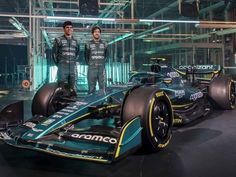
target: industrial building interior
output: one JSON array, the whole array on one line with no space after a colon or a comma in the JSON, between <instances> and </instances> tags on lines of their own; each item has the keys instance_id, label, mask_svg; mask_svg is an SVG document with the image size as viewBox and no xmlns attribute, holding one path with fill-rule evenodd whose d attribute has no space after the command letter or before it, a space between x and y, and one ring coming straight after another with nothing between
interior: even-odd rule
<instances>
[{"instance_id":1,"label":"industrial building interior","mask_svg":"<svg viewBox=\"0 0 236 177\"><path fill-rule=\"evenodd\" d=\"M47 83L56 81L57 68L52 59L52 47L55 39L63 34L63 22L69 20L73 22L74 36L80 43L79 67L77 65L77 81L78 91L81 95L87 93L87 67L84 60L84 44L91 39L91 28L96 25L102 28L102 39L108 43L109 57L106 65L108 85L112 84L127 83L130 73L149 69L144 65L151 63L153 58L165 58L165 63L173 67L181 65L220 65L224 68L223 72L236 80L236 0L230 0L94 0L9 0L0 0L0 101L2 105L10 100L21 99L25 100L25 110L26 118L30 118L31 101L34 94L41 86ZM174 129L172 140L166 150L152 154L143 154L137 153L111 165L106 165L60 158L33 152L14 149L0 142L0 169L2 177L50 176L54 175L58 177L71 176L164 176L168 177L172 176L187 177L213 176L217 177L224 176L231 177L235 176L236 147L236 127L235 110L231 111L216 110L214 114L190 125ZM22 81L29 81L29 85L25 86Z\"/></svg>"}]
</instances>

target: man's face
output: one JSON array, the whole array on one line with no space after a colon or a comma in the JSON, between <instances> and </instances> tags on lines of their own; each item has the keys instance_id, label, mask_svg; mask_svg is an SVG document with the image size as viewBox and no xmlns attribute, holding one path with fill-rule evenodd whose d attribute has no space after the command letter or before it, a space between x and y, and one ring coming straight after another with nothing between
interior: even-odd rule
<instances>
[{"instance_id":1,"label":"man's face","mask_svg":"<svg viewBox=\"0 0 236 177\"><path fill-rule=\"evenodd\" d=\"M93 35L93 38L97 40L101 38L100 37L101 34L99 29L95 29L92 35Z\"/></svg>"},{"instance_id":2,"label":"man's face","mask_svg":"<svg viewBox=\"0 0 236 177\"><path fill-rule=\"evenodd\" d=\"M73 32L73 28L72 25L68 25L66 26L65 26L64 30L64 34L67 36L71 36Z\"/></svg>"}]
</instances>

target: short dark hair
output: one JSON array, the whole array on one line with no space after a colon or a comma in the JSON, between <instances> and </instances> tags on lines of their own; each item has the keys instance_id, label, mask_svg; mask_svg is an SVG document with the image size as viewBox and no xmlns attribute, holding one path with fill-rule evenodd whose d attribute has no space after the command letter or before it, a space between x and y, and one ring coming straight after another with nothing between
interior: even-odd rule
<instances>
[{"instance_id":1,"label":"short dark hair","mask_svg":"<svg viewBox=\"0 0 236 177\"><path fill-rule=\"evenodd\" d=\"M69 25L72 26L73 26L72 22L70 21L65 21L63 24L63 28L64 28Z\"/></svg>"},{"instance_id":2,"label":"short dark hair","mask_svg":"<svg viewBox=\"0 0 236 177\"><path fill-rule=\"evenodd\" d=\"M96 29L100 29L99 30L101 34L101 28L99 26L96 26L92 27L91 31L92 35Z\"/></svg>"}]
</instances>

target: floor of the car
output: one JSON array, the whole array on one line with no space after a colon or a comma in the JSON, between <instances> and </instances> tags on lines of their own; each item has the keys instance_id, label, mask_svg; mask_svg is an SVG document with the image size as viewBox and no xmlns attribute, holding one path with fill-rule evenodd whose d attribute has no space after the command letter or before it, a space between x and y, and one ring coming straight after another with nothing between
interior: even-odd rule
<instances>
[{"instance_id":1,"label":"floor of the car","mask_svg":"<svg viewBox=\"0 0 236 177\"><path fill-rule=\"evenodd\" d=\"M132 176L147 177L201 177L209 176L220 177L224 176L231 177L235 177L236 153L236 110L228 111L215 110L214 113L202 119L198 119L190 124L183 127L174 128L173 132L173 136L168 147L160 152L149 154L141 152L129 156L113 164L108 165L77 160L67 159L37 152L13 148L0 141L0 165L1 177L50 177L54 176L61 177L83 177L87 176L92 177L121 177L128 177ZM27 119L30 115L30 99L26 99L25 104L25 113ZM4 103L4 99L0 99L0 103Z\"/></svg>"}]
</instances>

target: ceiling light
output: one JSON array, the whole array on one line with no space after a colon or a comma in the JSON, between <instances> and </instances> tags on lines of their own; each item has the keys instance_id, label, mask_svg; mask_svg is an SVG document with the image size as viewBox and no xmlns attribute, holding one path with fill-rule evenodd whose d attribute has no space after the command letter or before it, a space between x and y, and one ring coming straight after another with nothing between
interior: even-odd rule
<instances>
[{"instance_id":1,"label":"ceiling light","mask_svg":"<svg viewBox=\"0 0 236 177\"><path fill-rule=\"evenodd\" d=\"M146 42L161 42L166 41L181 40L187 40L187 38L172 38L174 37L167 38L169 37L165 38L161 37L163 38L144 38L143 41Z\"/></svg>"},{"instance_id":2,"label":"ceiling light","mask_svg":"<svg viewBox=\"0 0 236 177\"><path fill-rule=\"evenodd\" d=\"M164 28L158 29L152 32L153 34L160 33L166 31L170 29L170 27L166 27Z\"/></svg>"},{"instance_id":3,"label":"ceiling light","mask_svg":"<svg viewBox=\"0 0 236 177\"><path fill-rule=\"evenodd\" d=\"M147 34L142 34L144 35L141 35L135 38L137 39L141 39L147 36Z\"/></svg>"},{"instance_id":4,"label":"ceiling light","mask_svg":"<svg viewBox=\"0 0 236 177\"><path fill-rule=\"evenodd\" d=\"M126 34L125 34L113 40L108 43L109 45L119 41L122 40L126 39L131 36L135 34L131 33L128 33Z\"/></svg>"},{"instance_id":5,"label":"ceiling light","mask_svg":"<svg viewBox=\"0 0 236 177\"><path fill-rule=\"evenodd\" d=\"M68 17L64 16L66 17L58 16L46 16L46 19L53 20L66 20L68 19L73 20L88 21L107 21L114 22L115 20L115 18L98 18L82 17Z\"/></svg>"},{"instance_id":6,"label":"ceiling light","mask_svg":"<svg viewBox=\"0 0 236 177\"><path fill-rule=\"evenodd\" d=\"M187 23L198 24L201 22L199 21L193 21L179 20L164 20L150 19L139 19L139 22L155 22L170 23Z\"/></svg>"}]
</instances>

